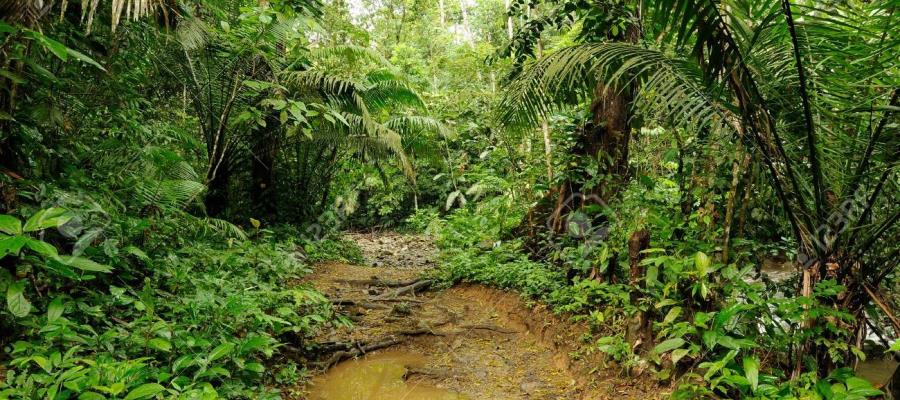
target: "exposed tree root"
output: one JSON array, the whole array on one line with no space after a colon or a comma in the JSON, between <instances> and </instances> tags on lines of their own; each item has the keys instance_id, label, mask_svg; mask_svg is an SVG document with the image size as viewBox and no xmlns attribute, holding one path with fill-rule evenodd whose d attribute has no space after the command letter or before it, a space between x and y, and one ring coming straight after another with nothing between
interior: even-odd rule
<instances>
[{"instance_id":1,"label":"exposed tree root","mask_svg":"<svg viewBox=\"0 0 900 400\"><path fill-rule=\"evenodd\" d=\"M368 344L364 344L357 342L349 344L351 346L355 345L355 347L346 350L334 352L327 360L314 364L324 369L327 369L343 360L360 356L372 351L393 346L402 343L404 339L397 337L388 337Z\"/></svg>"},{"instance_id":2,"label":"exposed tree root","mask_svg":"<svg viewBox=\"0 0 900 400\"><path fill-rule=\"evenodd\" d=\"M408 286L417 283L421 279L415 279L404 281L391 281L383 280L376 276L373 276L369 279L338 279L334 282L354 284L357 285L370 286L391 287L391 288Z\"/></svg>"},{"instance_id":3,"label":"exposed tree root","mask_svg":"<svg viewBox=\"0 0 900 400\"><path fill-rule=\"evenodd\" d=\"M400 296L407 293L414 294L418 292L427 289L434 283L430 280L419 280L411 284L401 287L397 289L392 292L388 292L380 295L373 298L373 300L382 300L399 297Z\"/></svg>"}]
</instances>

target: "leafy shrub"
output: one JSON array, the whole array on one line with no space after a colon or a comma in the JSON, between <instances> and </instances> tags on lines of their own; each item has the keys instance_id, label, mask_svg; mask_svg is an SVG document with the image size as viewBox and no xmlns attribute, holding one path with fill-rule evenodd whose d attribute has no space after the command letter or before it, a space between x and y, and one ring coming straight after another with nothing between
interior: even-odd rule
<instances>
[{"instance_id":1,"label":"leafy shrub","mask_svg":"<svg viewBox=\"0 0 900 400\"><path fill-rule=\"evenodd\" d=\"M258 398L277 397L277 392L264 388L263 383L274 378L267 366L285 339L301 347L306 337L333 318L329 301L318 292L299 283L299 278L310 271L294 251L295 245L265 237L226 245L199 236L192 246L181 248L161 247L148 255L133 249L140 262L130 264L107 256L115 265L116 276L108 274L96 277L94 284L74 287L56 283L42 290L23 281L5 282L6 306L0 315L16 334L15 341L6 345L5 351L10 357L4 383L0 383L0 398L147 398L159 395L180 398ZM58 269L24 271L35 282L43 282ZM20 270L26 264L48 265L52 262L24 254L17 259ZM40 245L38 254L50 254L47 245ZM4 215L5 226L15 225L10 217ZM34 305L24 300L27 292Z\"/></svg>"}]
</instances>

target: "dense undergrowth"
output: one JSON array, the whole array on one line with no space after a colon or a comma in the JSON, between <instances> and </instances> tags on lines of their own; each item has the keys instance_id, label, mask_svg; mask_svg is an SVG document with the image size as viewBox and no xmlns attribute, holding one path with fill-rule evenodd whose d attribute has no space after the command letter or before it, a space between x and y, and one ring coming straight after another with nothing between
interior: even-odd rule
<instances>
[{"instance_id":1,"label":"dense undergrowth","mask_svg":"<svg viewBox=\"0 0 900 400\"><path fill-rule=\"evenodd\" d=\"M284 342L299 350L307 347L306 338L323 324L346 322L335 317L326 298L300 280L310 269L310 262L347 257L348 246L330 239L314 242L297 242L290 233L253 229L246 238L238 228L232 228L233 237L206 225L174 216L160 216L150 219L115 214L115 221L130 221L74 242L63 236L87 227L77 225L92 219L92 212L79 213L52 208L21 212L29 217L20 235L16 216L2 216L4 259L16 259L13 277L5 268L0 276L7 302L2 314L5 355L0 397L5 398L192 398L279 398L279 387L295 384L304 369L293 362L297 358L283 347ZM19 251L13 241L21 237L25 244ZM71 249L80 256L61 255Z\"/></svg>"},{"instance_id":2,"label":"dense undergrowth","mask_svg":"<svg viewBox=\"0 0 900 400\"><path fill-rule=\"evenodd\" d=\"M591 228L593 232L605 231L602 240L587 234L554 238L556 243L563 243L547 259L562 259L557 263L531 260L520 239L509 239L507 232L525 216L525 208L514 205L506 196L493 197L474 208L461 209L428 225L441 249L441 267L435 274L444 282L474 282L515 290L528 299L541 301L565 318L586 322L591 329L580 345L583 353L601 352L613 370L621 374L648 374L663 384L675 382L674 398L804 398L849 399L883 395L870 382L855 377L851 368L841 368L822 378L814 365L796 363L791 350L812 342L830 348L834 364L845 365L842 355L850 350L864 358L862 351L852 346L852 334L841 326L854 317L829 306L825 300L845 289L827 279L816 286L813 297L797 296L791 289L792 283L774 282L760 275L757 265L772 249L752 242L742 242L733 261L725 265L715 259L716 245L694 236L673 240L680 224L693 224L669 216L678 216L678 202L657 202L648 208L647 198L665 199L665 185L633 184L626 190L624 203L617 207L608 224ZM644 250L646 273L639 288L629 282L628 233L640 228L653 232L650 249ZM653 337L649 348L627 337L639 311L651 321ZM572 279L569 272L594 265L609 266L615 270L593 278L582 271ZM808 327L808 320L823 318L833 323L814 328ZM694 227L687 232L703 232ZM638 220L627 216L644 215ZM794 369L802 372L792 378Z\"/></svg>"}]
</instances>

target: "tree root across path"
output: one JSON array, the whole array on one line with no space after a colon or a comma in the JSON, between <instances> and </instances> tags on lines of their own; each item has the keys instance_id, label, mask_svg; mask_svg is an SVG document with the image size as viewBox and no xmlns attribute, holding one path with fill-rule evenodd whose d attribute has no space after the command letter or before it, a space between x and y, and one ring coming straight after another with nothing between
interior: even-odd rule
<instances>
[{"instance_id":1,"label":"tree root across path","mask_svg":"<svg viewBox=\"0 0 900 400\"><path fill-rule=\"evenodd\" d=\"M430 287L434 283L430 280L420 280L399 288L394 291L389 293L385 293L374 298L374 300L387 300L385 299L395 298L408 293L413 294L413 295L420 291L424 290Z\"/></svg>"},{"instance_id":2,"label":"tree root across path","mask_svg":"<svg viewBox=\"0 0 900 400\"><path fill-rule=\"evenodd\" d=\"M322 348L329 350L331 356L326 359L314 364L320 368L327 369L344 360L361 356L373 351L401 344L409 337L424 335L443 336L452 336L465 334L475 330L484 330L507 334L514 334L519 332L497 326L482 324L473 324L461 325L460 329L449 331L437 331L432 328L448 324L450 320L436 323L428 327L399 331L389 336L369 342L361 342L357 341L322 344Z\"/></svg>"},{"instance_id":3,"label":"tree root across path","mask_svg":"<svg viewBox=\"0 0 900 400\"><path fill-rule=\"evenodd\" d=\"M346 359L362 356L369 352L401 344L409 337L424 335L443 336L452 336L464 334L474 330L490 331L505 334L513 334L517 331L490 324L460 324L459 329L447 331L438 331L434 329L449 324L457 317L453 315L448 319L438 322L419 321L418 328L399 330L384 337L369 341L355 341L324 343L320 344L320 351L325 354L330 353L330 357L314 364L321 368L327 369ZM399 282L383 280L376 276L366 280L342 279L336 282L370 286L398 287L394 290L386 292L376 296L363 299L347 299L343 298L330 300L334 306L355 306L371 310L385 310L393 308L379 302L396 302L423 303L422 300L400 297L407 294L415 295L432 287L433 281L424 279L417 279ZM390 317L385 317L386 322L399 322L404 318Z\"/></svg>"}]
</instances>

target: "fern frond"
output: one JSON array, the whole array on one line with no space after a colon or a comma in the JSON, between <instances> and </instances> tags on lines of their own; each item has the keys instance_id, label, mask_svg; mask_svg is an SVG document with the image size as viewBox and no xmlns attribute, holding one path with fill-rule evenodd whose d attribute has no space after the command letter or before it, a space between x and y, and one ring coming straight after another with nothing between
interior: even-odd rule
<instances>
[{"instance_id":1,"label":"fern frond","mask_svg":"<svg viewBox=\"0 0 900 400\"><path fill-rule=\"evenodd\" d=\"M214 230L228 237L235 238L241 240L247 240L247 235L240 227L225 220L207 217L200 220L205 223L205 226Z\"/></svg>"}]
</instances>

